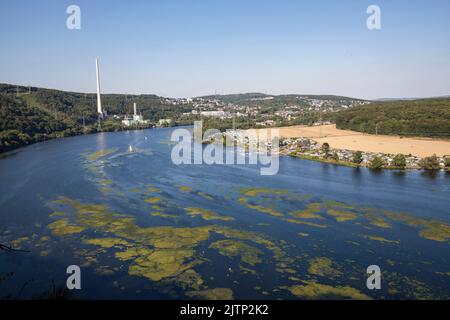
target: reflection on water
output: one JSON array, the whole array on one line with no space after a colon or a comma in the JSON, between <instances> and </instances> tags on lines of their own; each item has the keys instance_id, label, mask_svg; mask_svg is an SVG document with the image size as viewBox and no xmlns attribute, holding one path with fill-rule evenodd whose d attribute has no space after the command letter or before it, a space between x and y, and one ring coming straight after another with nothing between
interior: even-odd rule
<instances>
[{"instance_id":1,"label":"reflection on water","mask_svg":"<svg viewBox=\"0 0 450 320\"><path fill-rule=\"evenodd\" d=\"M54 284L64 285L67 265L78 264L83 270L83 290L74 293L76 298L157 298L314 299L318 298L383 299L450 298L450 228L449 223L450 175L442 173L430 175L419 172L371 171L364 168L348 168L285 157L280 160L280 173L275 176L260 176L258 166L173 165L170 160L170 128L82 136L33 145L2 157L0 161L0 242L16 248L28 249L31 253L8 253L0 251L0 297L29 298L46 292ZM382 290L371 291L366 288L366 267L374 263L382 269Z\"/></svg>"}]
</instances>

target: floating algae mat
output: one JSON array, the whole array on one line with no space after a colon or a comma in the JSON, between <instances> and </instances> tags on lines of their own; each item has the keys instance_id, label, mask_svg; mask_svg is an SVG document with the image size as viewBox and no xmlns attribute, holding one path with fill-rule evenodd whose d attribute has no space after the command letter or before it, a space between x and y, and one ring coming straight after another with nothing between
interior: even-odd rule
<instances>
[{"instance_id":1,"label":"floating algae mat","mask_svg":"<svg viewBox=\"0 0 450 320\"><path fill-rule=\"evenodd\" d=\"M0 159L2 206L0 218L0 243L24 252L0 252L0 297L15 296L23 285L21 298L32 298L50 290L54 285L63 287L67 279L66 267L77 264L82 270L82 290L74 293L75 298L92 299L419 299L450 299L450 177L443 175L432 179L416 173L407 173L400 177L393 172L374 174L367 170L337 167L291 158L280 158L280 175L260 177L258 168L200 165L176 166L171 163L170 129L160 129L74 137L61 144L49 144L45 150L29 151L27 147L14 156ZM381 271L381 290L369 290L366 285L369 265L378 265ZM30 172L24 181L24 171L9 169L7 176L1 166L16 168L26 165ZM128 152L130 144L137 152ZM39 158L30 153L39 151Z\"/></svg>"}]
</instances>

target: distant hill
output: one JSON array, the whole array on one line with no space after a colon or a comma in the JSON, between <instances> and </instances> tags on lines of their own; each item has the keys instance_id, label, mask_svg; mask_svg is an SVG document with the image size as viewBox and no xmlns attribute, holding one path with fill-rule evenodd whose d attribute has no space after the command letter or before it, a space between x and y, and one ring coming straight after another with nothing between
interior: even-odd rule
<instances>
[{"instance_id":1,"label":"distant hill","mask_svg":"<svg viewBox=\"0 0 450 320\"><path fill-rule=\"evenodd\" d=\"M201 98L209 100L216 100L221 101L225 103L229 103L238 104L248 102L254 100L259 100L270 97L274 97L269 95L261 93L240 93L238 94L216 95L210 95L198 97L196 98Z\"/></svg>"},{"instance_id":2,"label":"distant hill","mask_svg":"<svg viewBox=\"0 0 450 320\"><path fill-rule=\"evenodd\" d=\"M374 133L392 135L418 136L439 137L450 137L450 98L433 98L431 99L405 100L395 101L377 102L334 113L331 117L338 129L347 129L374 134Z\"/></svg>"},{"instance_id":3,"label":"distant hill","mask_svg":"<svg viewBox=\"0 0 450 320\"><path fill-rule=\"evenodd\" d=\"M19 86L7 84L0 84L0 94L10 96L15 96L25 101L29 107L38 108L45 112L53 114L60 113L65 117L69 117L73 119L81 119L83 115L90 121L97 121L96 106L96 94L92 93L80 93L41 88ZM142 95L120 94L102 94L102 104L107 111L112 114L131 114L133 111L133 102L137 102L138 111L143 113L144 117L151 120L157 120L164 116L169 117L173 114L179 111L180 107L174 108L174 106L167 103L165 98L149 94Z\"/></svg>"},{"instance_id":4,"label":"distant hill","mask_svg":"<svg viewBox=\"0 0 450 320\"><path fill-rule=\"evenodd\" d=\"M382 102L385 101L395 101L414 100L418 100L431 99L435 99L450 98L450 95L443 95L445 96L427 97L411 97L393 98L381 98L373 100L374 101Z\"/></svg>"},{"instance_id":5,"label":"distant hill","mask_svg":"<svg viewBox=\"0 0 450 320\"><path fill-rule=\"evenodd\" d=\"M271 95L260 93L242 93L240 94L217 95L213 95L198 97L200 98L212 100L217 100L226 103L238 104L239 105L254 106L258 105L260 107L268 109L279 109L288 106L296 105L297 106L309 107L310 103L306 100L324 100L329 101L328 105L340 104L341 105L349 105L355 102L364 100L349 97L330 95L291 94L277 95Z\"/></svg>"}]
</instances>

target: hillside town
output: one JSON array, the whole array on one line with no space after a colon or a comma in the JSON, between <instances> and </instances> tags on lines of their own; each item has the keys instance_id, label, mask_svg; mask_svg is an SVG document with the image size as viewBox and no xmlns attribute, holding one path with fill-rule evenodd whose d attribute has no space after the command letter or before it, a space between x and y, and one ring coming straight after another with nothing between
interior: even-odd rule
<instances>
[{"instance_id":1,"label":"hillside town","mask_svg":"<svg viewBox=\"0 0 450 320\"><path fill-rule=\"evenodd\" d=\"M348 98L337 99L325 98L315 98L307 96L270 96L258 98L251 98L237 102L227 102L219 96L216 98L198 97L194 98L166 98L165 103L170 105L181 106L192 106L191 112L184 112L181 116L187 118L200 116L208 118L227 119L245 117L258 120L257 125L270 127L274 125L276 120L292 121L306 113L317 112L334 112L347 109L353 107L370 103L371 102Z\"/></svg>"}]
</instances>

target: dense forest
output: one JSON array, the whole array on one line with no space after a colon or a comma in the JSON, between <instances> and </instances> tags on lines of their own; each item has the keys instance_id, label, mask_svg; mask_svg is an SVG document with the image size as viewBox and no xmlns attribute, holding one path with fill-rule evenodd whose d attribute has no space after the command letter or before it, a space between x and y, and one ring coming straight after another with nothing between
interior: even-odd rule
<instances>
[{"instance_id":1,"label":"dense forest","mask_svg":"<svg viewBox=\"0 0 450 320\"><path fill-rule=\"evenodd\" d=\"M371 104L360 106L328 115L329 119L336 123L338 129L348 129L373 134L377 133L379 134L413 136L444 137L450 137L450 98L436 98L432 99L407 100L371 103Z\"/></svg>"},{"instance_id":2,"label":"dense forest","mask_svg":"<svg viewBox=\"0 0 450 320\"><path fill-rule=\"evenodd\" d=\"M97 121L96 106L96 94L92 93L79 93L31 87L26 87L4 84L0 84L0 95L15 96L25 101L29 107L39 108L48 113L69 117L78 121L82 120L83 116L89 121ZM134 101L138 107L138 112L142 112L145 118L151 121L156 121L161 118L169 118L179 114L181 112L186 112L191 111L192 107L175 106L167 103L165 98L153 95L102 94L102 102L103 108L112 114L132 114Z\"/></svg>"},{"instance_id":3,"label":"dense forest","mask_svg":"<svg viewBox=\"0 0 450 320\"><path fill-rule=\"evenodd\" d=\"M18 86L6 84L0 84L0 152L4 152L24 145L49 139L99 131L114 131L123 129L120 121L112 119L107 120L98 125L98 120L96 102L96 94L86 94L39 88ZM161 118L173 118L183 112L191 111L191 107L166 104L165 99L154 95L132 95L104 94L101 99L105 110L112 114L133 114L133 102L137 103L138 111L143 113L145 119L149 119L152 124Z\"/></svg>"}]
</instances>

